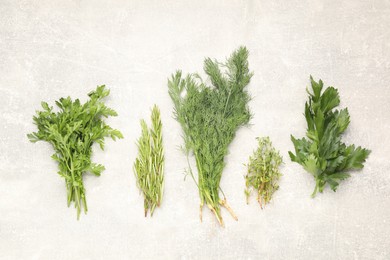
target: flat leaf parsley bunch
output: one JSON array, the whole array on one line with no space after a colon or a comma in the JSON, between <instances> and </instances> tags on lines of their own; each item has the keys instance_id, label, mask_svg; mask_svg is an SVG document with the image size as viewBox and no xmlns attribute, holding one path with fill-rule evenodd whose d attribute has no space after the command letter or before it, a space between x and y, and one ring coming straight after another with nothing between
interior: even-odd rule
<instances>
[{"instance_id":1,"label":"flat leaf parsley bunch","mask_svg":"<svg viewBox=\"0 0 390 260\"><path fill-rule=\"evenodd\" d=\"M38 112L32 119L38 128L38 131L27 135L31 142L44 141L49 142L53 147L55 152L51 157L58 162L59 170L58 174L65 179L67 191L67 201L68 207L73 201L77 210L77 217L78 219L83 208L85 213L88 211L83 181L83 174L89 172L97 176L105 169L103 165L91 162L92 145L97 142L103 150L104 148L104 137L111 137L114 141L117 138L123 138L121 132L108 126L103 120L104 117L117 116L117 113L112 109L105 106L103 99L111 93L104 85L96 87L96 90L88 94L90 100L83 104L77 98L74 102L70 97L62 98L55 102L59 110L57 113L45 102L41 103L43 110Z\"/></svg>"},{"instance_id":2,"label":"flat leaf parsley bunch","mask_svg":"<svg viewBox=\"0 0 390 260\"><path fill-rule=\"evenodd\" d=\"M305 105L305 116L307 124L307 138L297 139L292 136L290 136L295 148L295 156L292 152L288 152L292 161L296 162L302 165L306 171L313 175L316 181L316 185L312 197L314 197L318 191L322 193L326 184L329 184L332 190L336 191L340 181L350 177L349 171L363 168L363 164L370 153L370 150L345 144L341 141L341 137L347 128L350 122L350 117L347 108L339 110L335 109L340 103L338 90L333 87L327 87L322 93L323 85L323 81L315 82L311 76L311 82L312 92L307 91L309 95L309 100Z\"/></svg>"}]
</instances>

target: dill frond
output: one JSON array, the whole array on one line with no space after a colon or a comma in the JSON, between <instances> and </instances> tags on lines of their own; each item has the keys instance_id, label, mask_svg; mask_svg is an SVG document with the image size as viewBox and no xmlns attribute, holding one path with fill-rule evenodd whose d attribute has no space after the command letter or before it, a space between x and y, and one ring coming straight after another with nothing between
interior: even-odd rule
<instances>
[{"instance_id":1,"label":"dill frond","mask_svg":"<svg viewBox=\"0 0 390 260\"><path fill-rule=\"evenodd\" d=\"M181 71L177 71L168 82L169 94L174 104L174 116L183 129L184 147L187 157L191 152L195 158L198 175L198 185L200 200L200 216L205 203L215 215L219 223L224 226L221 211L221 206L225 207L236 220L237 218L227 203L225 196L220 197L220 182L225 164L224 158L228 151L228 147L234 138L237 130L248 123L251 117L248 105L250 97L246 89L253 74L249 71L248 62L248 50L244 47L240 47L222 64L207 57L204 62L204 70L211 82L211 86L206 85L198 75L188 75L183 77Z\"/></svg>"}]
</instances>

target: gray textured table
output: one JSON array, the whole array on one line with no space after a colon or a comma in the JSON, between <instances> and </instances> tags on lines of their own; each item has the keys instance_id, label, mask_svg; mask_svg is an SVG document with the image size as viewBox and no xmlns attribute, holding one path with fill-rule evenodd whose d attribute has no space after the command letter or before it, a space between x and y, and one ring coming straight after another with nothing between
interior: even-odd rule
<instances>
[{"instance_id":1,"label":"gray textured table","mask_svg":"<svg viewBox=\"0 0 390 260\"><path fill-rule=\"evenodd\" d=\"M0 0L0 130L0 259L123 259L158 258L181 259L202 258L227 259L390 259L390 208L390 137L390 2L385 0L363 1L353 0L333 1L167 1L31 1ZM254 98L250 105L255 115L251 127L240 130L231 146L221 185L239 219L237 223L224 211L225 229L220 228L212 215L205 209L203 224L198 219L199 201L196 187L190 179L184 180L185 156L176 148L182 143L180 126L172 117L172 104L167 92L167 79L177 68L187 72L201 71L204 57L223 59L240 45L246 45L250 51L249 65L255 74L249 88ZM86 93L100 84L106 84L112 91L107 104L118 111L119 117L109 119L109 123L123 132L125 139L117 142L108 141L104 153L95 149L94 159L107 167L102 177L87 176L85 180L89 212L76 222L75 209L66 207L64 181L56 174L57 166L51 159L52 149L47 143L29 144L25 134L34 130L31 118L43 99L51 104L59 97L70 95L86 101ZM299 166L289 160L287 152L293 148L289 135L302 136L306 130L303 111L310 74L339 89L343 106L348 106L352 122L343 140L373 149L364 170L341 184L336 194L328 189L314 199L309 198L314 186L314 179ZM155 102L161 107L166 150L166 191L162 206L152 218L144 218L142 197L136 188L132 167L137 151L135 141L140 133L139 119L149 117L151 107ZM285 159L280 187L271 204L261 211L254 198L249 206L245 204L243 164L256 146L255 137L269 135Z\"/></svg>"}]
</instances>

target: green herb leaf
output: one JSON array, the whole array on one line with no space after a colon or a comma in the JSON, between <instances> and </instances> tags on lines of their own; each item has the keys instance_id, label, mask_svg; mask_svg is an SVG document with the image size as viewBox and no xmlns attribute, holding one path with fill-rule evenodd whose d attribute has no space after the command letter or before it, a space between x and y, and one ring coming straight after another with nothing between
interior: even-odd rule
<instances>
[{"instance_id":1,"label":"green herb leaf","mask_svg":"<svg viewBox=\"0 0 390 260\"><path fill-rule=\"evenodd\" d=\"M336 191L340 181L351 176L345 171L363 168L363 165L371 151L353 145L347 146L341 142L341 135L347 128L350 122L350 117L347 109L338 110L334 109L340 104L340 100L338 90L333 87L328 87L322 93L323 83L320 79L318 83L310 76L312 92L308 92L309 96L309 100L305 105L305 116L308 126L306 135L309 140L303 139L297 139L292 136L290 136L295 148L295 154L289 152L291 160L300 164L310 173L316 178L316 186L312 195L315 196L317 191L322 192L327 183L333 191Z\"/></svg>"},{"instance_id":2,"label":"green herb leaf","mask_svg":"<svg viewBox=\"0 0 390 260\"><path fill-rule=\"evenodd\" d=\"M105 167L103 165L99 164L91 163L91 164L88 170L89 171L95 175L98 176L102 175L101 174L101 172L105 170Z\"/></svg>"},{"instance_id":3,"label":"green herb leaf","mask_svg":"<svg viewBox=\"0 0 390 260\"><path fill-rule=\"evenodd\" d=\"M105 137L118 138L123 138L122 134L117 130L111 128L102 120L102 116L117 116L116 112L106 106L101 99L109 95L109 90L103 85L96 88L97 89L89 94L90 100L83 104L77 99L74 102L70 97L62 98L54 102L58 108L58 112L52 112L53 108L49 106L45 101L41 103L43 111L37 111L37 115L33 117L34 123L38 126L38 131L27 135L31 142L44 141L51 143L56 153L52 155L52 159L58 162L59 171L59 175L65 179L67 190L67 195L68 207L73 201L77 210L77 218L79 218L82 209L87 213L87 205L83 180L83 173L90 172L98 177L104 169L104 165L96 164L91 162L92 148L93 143L98 143L103 150Z\"/></svg>"}]
</instances>

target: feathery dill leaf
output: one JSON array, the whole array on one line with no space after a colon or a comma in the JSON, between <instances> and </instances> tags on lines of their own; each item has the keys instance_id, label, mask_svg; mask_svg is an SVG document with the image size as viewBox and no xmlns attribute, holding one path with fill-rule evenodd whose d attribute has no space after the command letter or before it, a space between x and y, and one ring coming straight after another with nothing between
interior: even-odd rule
<instances>
[{"instance_id":1,"label":"feathery dill leaf","mask_svg":"<svg viewBox=\"0 0 390 260\"><path fill-rule=\"evenodd\" d=\"M259 203L261 208L270 201L274 192L279 188L278 181L281 175L279 168L282 163L282 158L279 152L273 147L269 137L264 137L262 138L257 138L258 142L258 148L254 151L252 156L250 156L248 165L247 166L247 173L245 176L246 185L245 194L247 199L247 203L249 203L249 198L252 189L257 189L257 199Z\"/></svg>"},{"instance_id":2,"label":"feathery dill leaf","mask_svg":"<svg viewBox=\"0 0 390 260\"><path fill-rule=\"evenodd\" d=\"M141 119L141 126L142 130L141 137L137 140L138 152L138 157L134 164L134 171L137 181L138 188L143 192L144 200L145 218L149 209L152 217L155 208L160 206L163 194L164 182L164 154L162 134L162 125L160 117L160 111L156 105L154 105L151 115L152 127L149 129L145 121Z\"/></svg>"},{"instance_id":3,"label":"feathery dill leaf","mask_svg":"<svg viewBox=\"0 0 390 260\"><path fill-rule=\"evenodd\" d=\"M181 71L177 71L168 82L169 94L174 104L174 117L182 126L184 142L184 149L188 157L190 152L195 156L198 178L198 185L200 200L200 216L202 220L202 208L205 203L215 215L219 222L223 227L223 220L221 214L221 206L226 207L235 219L237 218L227 203L226 198L220 199L220 182L225 164L224 158L228 151L228 147L233 139L238 128L248 123L251 117L248 105L250 98L246 88L253 74L249 71L248 62L248 50L244 47L240 47L222 64L207 57L204 62L204 70L211 82L211 87L205 84L198 75L189 75L182 77Z\"/></svg>"},{"instance_id":4,"label":"feathery dill leaf","mask_svg":"<svg viewBox=\"0 0 390 260\"><path fill-rule=\"evenodd\" d=\"M327 183L333 191L336 191L340 181L350 177L349 171L363 168L363 164L366 160L371 151L354 145L348 146L341 141L341 136L347 128L350 122L350 117L347 108L339 110L335 109L340 103L338 90L333 87L327 87L322 93L323 83L320 79L318 83L310 76L312 93L307 90L309 96L309 100L305 105L305 116L307 123L307 130L306 134L307 138L297 139L292 136L290 136L295 148L295 156L291 151L289 154L292 161L301 164L305 170L312 174L316 181L316 185L312 197L314 197L318 191L322 193Z\"/></svg>"},{"instance_id":5,"label":"feathery dill leaf","mask_svg":"<svg viewBox=\"0 0 390 260\"><path fill-rule=\"evenodd\" d=\"M83 182L83 174L89 172L97 176L105 169L103 165L91 162L92 145L97 142L103 150L104 148L104 137L110 137L114 140L123 137L120 131L112 128L104 122L103 117L117 116L117 114L113 109L106 107L102 99L109 95L110 91L103 85L97 87L95 91L90 92L88 95L90 99L85 103L81 104L78 98L74 102L70 97L62 98L55 102L59 110L58 112L54 112L52 108L45 102L41 103L43 110L38 112L32 119L38 128L38 132L34 132L27 135L31 142L44 141L49 142L53 147L55 151L51 158L58 162L59 170L58 174L65 179L67 191L67 200L68 208L73 201L77 212L77 220L79 218L82 208L86 214L88 210Z\"/></svg>"}]
</instances>

